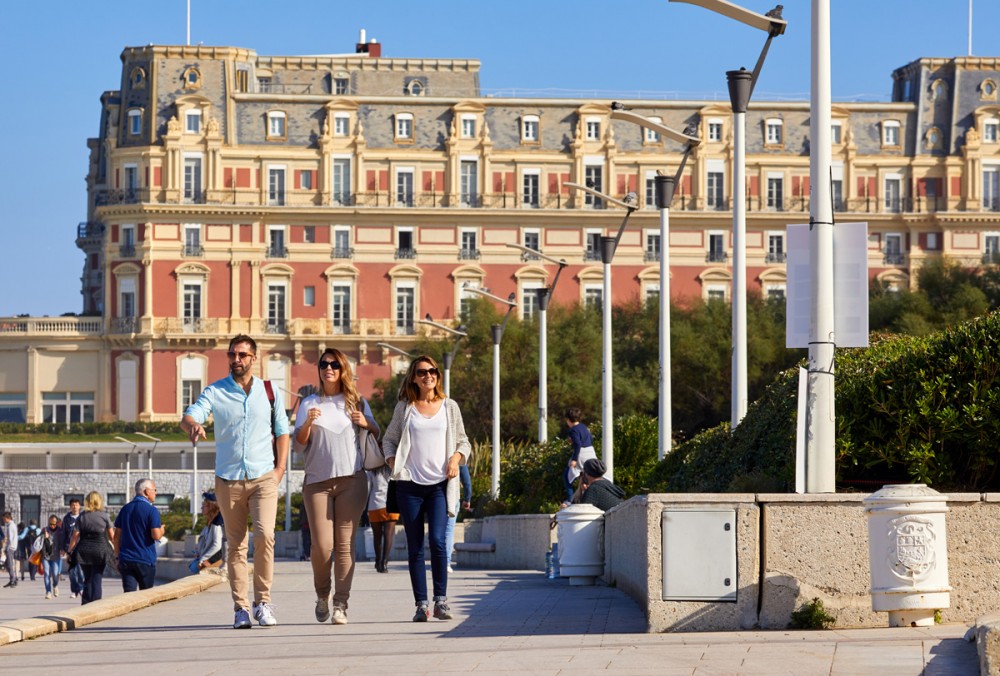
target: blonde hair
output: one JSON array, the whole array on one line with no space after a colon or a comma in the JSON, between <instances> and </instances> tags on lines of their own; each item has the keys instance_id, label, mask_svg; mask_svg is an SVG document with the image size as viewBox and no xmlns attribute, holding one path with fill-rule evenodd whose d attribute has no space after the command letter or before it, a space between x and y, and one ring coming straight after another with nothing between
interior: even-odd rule
<instances>
[{"instance_id":1,"label":"blonde hair","mask_svg":"<svg viewBox=\"0 0 1000 676\"><path fill-rule=\"evenodd\" d=\"M354 378L353 370L346 355L336 348L326 348L318 361L322 361L324 357L328 355L338 362L340 365L341 376L339 382L341 392L344 396L345 400L345 410L349 413L359 409L360 395L358 394ZM319 395L325 394L324 383L320 376L319 383Z\"/></svg>"},{"instance_id":2,"label":"blonde hair","mask_svg":"<svg viewBox=\"0 0 1000 676\"><path fill-rule=\"evenodd\" d=\"M443 378L437 363L433 358L427 355L421 355L413 360L409 366L403 380L400 385L398 396L399 401L405 401L412 404L418 400L420 393L420 388L414 381L417 368L421 363L425 363L439 371L434 388L435 399L444 399L445 395L443 387Z\"/></svg>"},{"instance_id":3,"label":"blonde hair","mask_svg":"<svg viewBox=\"0 0 1000 676\"><path fill-rule=\"evenodd\" d=\"M98 491L92 491L86 495L86 496L84 505L88 511L100 511L103 507L103 497Z\"/></svg>"}]
</instances>

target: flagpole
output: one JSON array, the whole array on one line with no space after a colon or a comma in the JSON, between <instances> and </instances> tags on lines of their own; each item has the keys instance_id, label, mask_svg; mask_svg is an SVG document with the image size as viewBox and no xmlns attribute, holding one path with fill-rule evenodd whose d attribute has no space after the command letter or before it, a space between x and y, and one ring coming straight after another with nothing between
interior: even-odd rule
<instances>
[{"instance_id":1,"label":"flagpole","mask_svg":"<svg viewBox=\"0 0 1000 676\"><path fill-rule=\"evenodd\" d=\"M190 0L187 0L186 5L187 5L186 22L186 45L190 46L191 42L190 33L190 19L191 13Z\"/></svg>"}]
</instances>

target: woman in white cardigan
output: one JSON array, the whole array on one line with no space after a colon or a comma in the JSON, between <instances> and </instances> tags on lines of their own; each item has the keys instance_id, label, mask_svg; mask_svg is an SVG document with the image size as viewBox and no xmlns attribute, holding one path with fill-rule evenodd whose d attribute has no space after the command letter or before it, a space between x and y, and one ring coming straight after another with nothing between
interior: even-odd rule
<instances>
[{"instance_id":1,"label":"woman in white cardigan","mask_svg":"<svg viewBox=\"0 0 1000 676\"><path fill-rule=\"evenodd\" d=\"M466 435L459 405L445 396L436 362L424 354L411 363L399 390L399 400L383 440L383 445L395 487L397 501L407 540L409 575L417 609L413 621L425 622L430 615L423 547L425 517L428 525L435 618L445 620L453 618L447 602L448 556L445 531L449 514L458 502L459 480L459 465L466 463L471 447Z\"/></svg>"}]
</instances>

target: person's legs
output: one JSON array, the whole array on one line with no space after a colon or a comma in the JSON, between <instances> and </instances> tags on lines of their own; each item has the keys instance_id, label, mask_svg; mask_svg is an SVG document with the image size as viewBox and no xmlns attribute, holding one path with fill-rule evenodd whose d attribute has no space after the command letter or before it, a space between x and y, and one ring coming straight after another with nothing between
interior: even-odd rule
<instances>
[{"instance_id":1,"label":"person's legs","mask_svg":"<svg viewBox=\"0 0 1000 676\"><path fill-rule=\"evenodd\" d=\"M102 598L102 588L104 564L81 564L84 575L84 584L81 604L87 604Z\"/></svg>"},{"instance_id":2,"label":"person's legs","mask_svg":"<svg viewBox=\"0 0 1000 676\"><path fill-rule=\"evenodd\" d=\"M405 481L397 481L397 497L400 516L402 520L407 540L409 574L415 602L419 605L428 603L423 541L424 537L424 508L423 487L413 482Z\"/></svg>"},{"instance_id":3,"label":"person's legs","mask_svg":"<svg viewBox=\"0 0 1000 676\"><path fill-rule=\"evenodd\" d=\"M50 585L52 593L57 597L59 594L59 589L58 585L62 568L62 562L61 558L56 558L58 559L44 562L47 567L46 571L50 577Z\"/></svg>"},{"instance_id":4,"label":"person's legs","mask_svg":"<svg viewBox=\"0 0 1000 676\"><path fill-rule=\"evenodd\" d=\"M311 530L316 530L315 537L311 537L311 548L309 556L313 572L314 588L318 599L328 599L332 587L331 572L334 541L331 502L331 495L333 480L309 484L303 487L303 501L307 512Z\"/></svg>"},{"instance_id":5,"label":"person's legs","mask_svg":"<svg viewBox=\"0 0 1000 676\"><path fill-rule=\"evenodd\" d=\"M390 560L393 543L397 525L397 520L391 520L383 523L383 549L382 572L387 573L388 571L387 567Z\"/></svg>"},{"instance_id":6,"label":"person's legs","mask_svg":"<svg viewBox=\"0 0 1000 676\"><path fill-rule=\"evenodd\" d=\"M84 577L82 569L80 565L77 565L69 569L68 573L70 581L71 590L71 594L76 595L82 594Z\"/></svg>"},{"instance_id":7,"label":"person's legs","mask_svg":"<svg viewBox=\"0 0 1000 676\"><path fill-rule=\"evenodd\" d=\"M274 529L277 512L277 482L272 471L249 482L252 487L250 494L249 507L254 529L254 602L258 604L271 602L270 593L273 577L274 555Z\"/></svg>"},{"instance_id":8,"label":"person's legs","mask_svg":"<svg viewBox=\"0 0 1000 676\"><path fill-rule=\"evenodd\" d=\"M148 589L153 587L155 583L155 573L156 569L155 564L146 564L135 564L135 568L137 573L137 578L139 589L142 590Z\"/></svg>"},{"instance_id":9,"label":"person's legs","mask_svg":"<svg viewBox=\"0 0 1000 676\"><path fill-rule=\"evenodd\" d=\"M247 558L248 540L247 521L249 510L246 494L245 481L227 481L216 476L215 489L226 532L227 546L227 569L235 610L243 609L250 610L250 603L248 597L248 569Z\"/></svg>"},{"instance_id":10,"label":"person's legs","mask_svg":"<svg viewBox=\"0 0 1000 676\"><path fill-rule=\"evenodd\" d=\"M335 591L332 604L347 609L355 567L354 554L354 543L359 521L368 498L368 483L363 469L352 476L337 478L335 483L332 514L334 539L334 563Z\"/></svg>"},{"instance_id":11,"label":"person's legs","mask_svg":"<svg viewBox=\"0 0 1000 676\"><path fill-rule=\"evenodd\" d=\"M428 527L428 540L431 556L431 566L434 596L434 601L445 600L447 596L448 564L448 553L446 549L446 539L445 532L448 520L446 490L447 481L433 486L428 486L424 506L427 517Z\"/></svg>"},{"instance_id":12,"label":"person's legs","mask_svg":"<svg viewBox=\"0 0 1000 676\"><path fill-rule=\"evenodd\" d=\"M137 569L138 564L128 561L119 561L119 572L122 582L123 592L127 593L136 591L140 588L139 581L139 573Z\"/></svg>"},{"instance_id":13,"label":"person's legs","mask_svg":"<svg viewBox=\"0 0 1000 676\"><path fill-rule=\"evenodd\" d=\"M6 549L7 562L9 578L9 585L14 587L17 583L16 562L16 556L17 552L16 548L8 547Z\"/></svg>"},{"instance_id":14,"label":"person's legs","mask_svg":"<svg viewBox=\"0 0 1000 676\"><path fill-rule=\"evenodd\" d=\"M382 572L383 550L384 545L383 538L383 533L388 522L380 521L372 521L371 525L373 536L373 546L375 558L375 567L378 572Z\"/></svg>"},{"instance_id":15,"label":"person's legs","mask_svg":"<svg viewBox=\"0 0 1000 676\"><path fill-rule=\"evenodd\" d=\"M53 590L53 565L55 562L43 559L42 566L43 564L43 579L46 595L51 594ZM56 581L58 578L58 573L56 573Z\"/></svg>"},{"instance_id":16,"label":"person's legs","mask_svg":"<svg viewBox=\"0 0 1000 676\"><path fill-rule=\"evenodd\" d=\"M454 510L454 516L448 516L445 529L445 548L448 564L450 567L454 546L454 531L460 504L460 501L457 501Z\"/></svg>"},{"instance_id":17,"label":"person's legs","mask_svg":"<svg viewBox=\"0 0 1000 676\"><path fill-rule=\"evenodd\" d=\"M573 475L572 468L567 465L563 473L563 478L564 488L566 492L566 502L571 502L575 491L573 484Z\"/></svg>"}]
</instances>

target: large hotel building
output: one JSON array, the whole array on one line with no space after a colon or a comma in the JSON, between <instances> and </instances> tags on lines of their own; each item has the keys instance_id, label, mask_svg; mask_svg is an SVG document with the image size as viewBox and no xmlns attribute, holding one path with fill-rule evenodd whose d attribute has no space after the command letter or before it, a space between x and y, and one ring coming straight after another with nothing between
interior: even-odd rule
<instances>
[{"instance_id":1,"label":"large hotel building","mask_svg":"<svg viewBox=\"0 0 1000 676\"><path fill-rule=\"evenodd\" d=\"M652 186L657 170L676 171L682 147L631 124L610 120L610 101L483 96L477 60L389 57L378 43L361 41L350 55L264 56L246 48L154 45L124 49L119 88L104 93L90 152L87 218L75 230L84 258L80 317L0 319L0 420L47 422L175 419L206 384L227 373L225 349L232 334L250 333L260 345L260 374L290 392L315 381L316 355L334 345L355 359L363 392L391 371L393 355L377 344L411 345L427 313L439 322L454 323L469 295L466 284L516 296L521 318L537 310L537 290L551 281L555 266L509 246L513 242L569 262L553 302L564 304L602 302L602 269L596 242L617 229L624 212L565 185L589 182L615 198L635 191L642 208L632 216L613 264L615 302L658 293L660 250L669 245L672 295L685 302L729 297L732 200L747 200L747 286L771 297L785 293L785 225L807 222L811 189L831 190L838 221L868 221L871 278L904 289L926 259L944 256L972 265L996 263L1000 247L1000 58L922 58L894 71L891 102L835 104L833 111L833 168L830 185L809 185L809 102L755 102L748 111L747 185L732 186L733 147L730 106L706 101L627 100L630 109L679 130L693 123L702 142L687 163L672 207L669 243L661 242Z\"/></svg>"}]
</instances>

